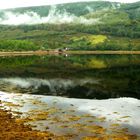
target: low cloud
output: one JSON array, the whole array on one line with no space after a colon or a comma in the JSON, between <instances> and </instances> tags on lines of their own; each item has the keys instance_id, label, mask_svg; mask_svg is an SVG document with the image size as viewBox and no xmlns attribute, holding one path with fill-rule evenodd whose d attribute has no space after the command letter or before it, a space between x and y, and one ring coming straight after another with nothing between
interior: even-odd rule
<instances>
[{"instance_id":1,"label":"low cloud","mask_svg":"<svg viewBox=\"0 0 140 140\"><path fill-rule=\"evenodd\" d=\"M92 19L94 18L88 19L82 16L79 17L73 14L68 13L66 10L61 11L57 10L56 6L52 6L52 7L49 12L49 13L46 17L42 17L38 14L35 12L29 11L22 14L20 13L15 13L8 11L9 12L4 12L4 18L1 17L0 20L0 24L9 25L20 25L24 24L28 25L37 24L45 23L54 24L61 24L65 23L70 24L85 24L87 25L92 24L96 24L100 22L100 19L98 18Z\"/></svg>"}]
</instances>

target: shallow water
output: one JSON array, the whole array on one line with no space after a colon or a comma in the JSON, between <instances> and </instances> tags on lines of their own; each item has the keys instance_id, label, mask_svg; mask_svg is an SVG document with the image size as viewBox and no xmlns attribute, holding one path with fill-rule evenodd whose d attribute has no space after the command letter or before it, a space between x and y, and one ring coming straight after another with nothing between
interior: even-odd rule
<instances>
[{"instance_id":1,"label":"shallow water","mask_svg":"<svg viewBox=\"0 0 140 140\"><path fill-rule=\"evenodd\" d=\"M54 56L48 55L46 56L27 56L5 57L1 57L0 62L0 91L3 91L16 93L31 94L47 95L69 97L69 98L98 99L105 99L123 97L131 97L135 98L140 99L140 55L72 55L68 56L62 55Z\"/></svg>"},{"instance_id":2,"label":"shallow water","mask_svg":"<svg viewBox=\"0 0 140 140\"><path fill-rule=\"evenodd\" d=\"M122 98L102 100L77 99L50 96L46 96L25 94L14 94L16 93L11 94L3 92L0 92L0 99L4 108L9 110L16 116L18 116L16 120L20 120L19 117L22 118L26 124L30 124L33 129L38 130L45 131L49 131L58 136L68 135L72 136L71 140L80 140L86 136L107 137L108 135L112 135L118 137L128 137L135 134L139 136L140 132L140 117L139 119L140 114L139 110L140 102L139 100L131 98Z\"/></svg>"}]
</instances>

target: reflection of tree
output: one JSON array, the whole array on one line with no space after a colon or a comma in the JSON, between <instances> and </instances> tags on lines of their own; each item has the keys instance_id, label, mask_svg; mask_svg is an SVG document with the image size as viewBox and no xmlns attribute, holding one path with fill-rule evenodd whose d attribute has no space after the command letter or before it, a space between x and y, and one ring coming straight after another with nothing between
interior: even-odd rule
<instances>
[{"instance_id":1,"label":"reflection of tree","mask_svg":"<svg viewBox=\"0 0 140 140\"><path fill-rule=\"evenodd\" d=\"M98 69L102 68L106 68L107 66L104 61L95 59L93 59L87 63L87 67L92 68L100 68Z\"/></svg>"}]
</instances>

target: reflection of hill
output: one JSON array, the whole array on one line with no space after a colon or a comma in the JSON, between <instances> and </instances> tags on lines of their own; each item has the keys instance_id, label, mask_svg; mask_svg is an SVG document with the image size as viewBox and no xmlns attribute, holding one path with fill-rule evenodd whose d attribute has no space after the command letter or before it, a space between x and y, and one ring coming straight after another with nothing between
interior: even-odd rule
<instances>
[{"instance_id":1,"label":"reflection of hill","mask_svg":"<svg viewBox=\"0 0 140 140\"><path fill-rule=\"evenodd\" d=\"M139 55L76 55L67 57L61 56L40 56L18 57L13 57L1 58L0 65L0 74L2 79L3 76L4 81L1 79L0 89L4 91L38 94L59 95L72 97L83 98L95 98L124 97L134 97L139 98L140 86L139 88L140 78L140 67L139 63L140 63ZM15 77L19 77L19 79L15 79ZM98 83L95 82L97 78Z\"/></svg>"}]
</instances>

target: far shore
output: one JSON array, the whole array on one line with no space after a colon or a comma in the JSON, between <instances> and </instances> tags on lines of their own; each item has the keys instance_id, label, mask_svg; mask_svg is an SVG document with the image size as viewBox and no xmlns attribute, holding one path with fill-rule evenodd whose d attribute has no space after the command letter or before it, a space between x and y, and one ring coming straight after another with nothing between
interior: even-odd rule
<instances>
[{"instance_id":1,"label":"far shore","mask_svg":"<svg viewBox=\"0 0 140 140\"><path fill-rule=\"evenodd\" d=\"M26 55L24 56L29 55L52 55L67 54L72 54L79 55L90 54L88 55L93 54L97 55L96 54L98 55L103 54L107 55L106 54L110 55L108 54L113 55L118 55L116 54L120 55L118 54L122 55L126 55L133 54L131 55L140 54L140 51L85 51L81 50L75 51L62 51L50 50L48 51L15 51L11 52L13 51L5 52L0 52L0 56L22 56Z\"/></svg>"}]
</instances>

